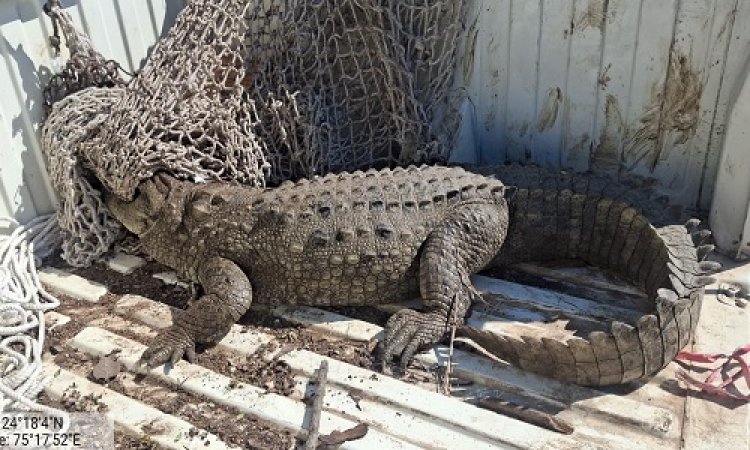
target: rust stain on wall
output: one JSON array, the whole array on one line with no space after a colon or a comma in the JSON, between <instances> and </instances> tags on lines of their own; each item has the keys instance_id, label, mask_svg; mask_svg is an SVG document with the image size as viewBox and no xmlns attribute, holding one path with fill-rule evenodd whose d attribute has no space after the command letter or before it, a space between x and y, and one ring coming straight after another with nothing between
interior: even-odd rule
<instances>
[{"instance_id":1,"label":"rust stain on wall","mask_svg":"<svg viewBox=\"0 0 750 450\"><path fill-rule=\"evenodd\" d=\"M601 132L599 143L592 153L591 167L595 170L607 173L611 173L615 172L619 169L620 157L620 150L623 140L626 128L619 105L618 98L609 93L606 98L605 109L605 122Z\"/></svg>"},{"instance_id":2,"label":"rust stain on wall","mask_svg":"<svg viewBox=\"0 0 750 450\"><path fill-rule=\"evenodd\" d=\"M625 153L629 160L633 161L629 169L633 168L642 161L647 161L652 172L659 161L665 159L676 145L683 144L693 137L698 125L700 110L700 101L703 89L700 73L693 68L689 57L673 51L670 60L670 65L665 83L652 89L653 101L640 118L638 122L629 126L625 147ZM664 145L667 136L669 145Z\"/></svg>"},{"instance_id":3,"label":"rust stain on wall","mask_svg":"<svg viewBox=\"0 0 750 450\"><path fill-rule=\"evenodd\" d=\"M539 116L537 127L539 132L542 132L550 128L552 128L557 120L559 108L562 100L562 90L558 87L550 89L547 93L546 99Z\"/></svg>"}]
</instances>

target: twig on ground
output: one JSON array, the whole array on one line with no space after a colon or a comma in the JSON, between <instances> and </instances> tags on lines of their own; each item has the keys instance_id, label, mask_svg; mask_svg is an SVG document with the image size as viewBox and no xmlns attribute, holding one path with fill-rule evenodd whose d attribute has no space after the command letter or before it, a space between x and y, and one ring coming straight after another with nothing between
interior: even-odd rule
<instances>
[{"instance_id":1,"label":"twig on ground","mask_svg":"<svg viewBox=\"0 0 750 450\"><path fill-rule=\"evenodd\" d=\"M457 299L457 295L454 295L451 307L452 312L450 324L451 330L448 358L443 374L442 387L442 392L447 395L451 394L450 380L453 362L453 358L454 342L456 338L456 333L458 321L457 314L457 309L455 304Z\"/></svg>"},{"instance_id":2,"label":"twig on ground","mask_svg":"<svg viewBox=\"0 0 750 450\"><path fill-rule=\"evenodd\" d=\"M368 425L364 423L361 423L343 432L338 431L334 431L327 435L320 436L319 440L322 448L326 448L335 447L347 442L363 438L367 433L369 429Z\"/></svg>"},{"instance_id":3,"label":"twig on ground","mask_svg":"<svg viewBox=\"0 0 750 450\"><path fill-rule=\"evenodd\" d=\"M306 450L316 450L319 436L319 428L322 410L323 400L325 395L328 371L328 362L324 360L316 371L314 376L316 385L315 391L313 395L311 405L312 411L309 424L307 437L304 448Z\"/></svg>"},{"instance_id":4,"label":"twig on ground","mask_svg":"<svg viewBox=\"0 0 750 450\"><path fill-rule=\"evenodd\" d=\"M572 434L574 430L573 426L561 419L550 414L540 411L528 408L496 398L479 398L469 401L479 407L514 418L519 419L538 426L564 434Z\"/></svg>"},{"instance_id":5,"label":"twig on ground","mask_svg":"<svg viewBox=\"0 0 750 450\"><path fill-rule=\"evenodd\" d=\"M281 358L297 348L297 344L295 344L290 343L285 345L272 357L271 362L273 362L277 361Z\"/></svg>"},{"instance_id":6,"label":"twig on ground","mask_svg":"<svg viewBox=\"0 0 750 450\"><path fill-rule=\"evenodd\" d=\"M473 340L465 337L456 337L455 341L463 343L471 347L483 355L492 360L498 363L502 364L507 365L508 363L492 353L477 343Z\"/></svg>"},{"instance_id":7,"label":"twig on ground","mask_svg":"<svg viewBox=\"0 0 750 450\"><path fill-rule=\"evenodd\" d=\"M448 358L443 375L442 392L447 395L451 395L450 379L451 375L451 371L453 363L452 361L453 355L454 343L456 331L456 327L455 322L451 327L451 335L450 339L449 348Z\"/></svg>"}]
</instances>

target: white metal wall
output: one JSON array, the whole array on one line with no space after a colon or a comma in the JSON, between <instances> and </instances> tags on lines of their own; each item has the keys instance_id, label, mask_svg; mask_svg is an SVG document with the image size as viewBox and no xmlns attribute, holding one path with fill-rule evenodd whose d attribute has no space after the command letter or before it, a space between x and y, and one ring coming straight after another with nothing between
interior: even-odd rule
<instances>
[{"instance_id":1,"label":"white metal wall","mask_svg":"<svg viewBox=\"0 0 750 450\"><path fill-rule=\"evenodd\" d=\"M729 109L750 57L750 0L467 0L469 5L465 20L466 37L459 43L459 60L454 94L461 100L464 118L456 154L459 159L480 159L487 162L523 161L578 170L592 169L611 174L632 173L658 179L660 186L682 204L710 208ZM0 0L0 214L11 214L23 221L53 208L50 189L45 177L35 131L41 110L40 87L49 77L52 54L47 42L49 22L41 13L42 0ZM67 0L62 3L105 54L131 70L138 68L148 50L183 5L183 0Z\"/></svg>"},{"instance_id":2,"label":"white metal wall","mask_svg":"<svg viewBox=\"0 0 750 450\"><path fill-rule=\"evenodd\" d=\"M468 37L461 45L463 60L457 77L457 94L469 94L462 110L472 123L463 127L463 143L475 143L477 152L484 161L526 161L578 170L594 169L608 173L630 172L658 179L662 187L678 202L707 209L710 205L731 91L743 73L750 51L750 36L742 22L750 21L750 0L476 0L466 18Z\"/></svg>"},{"instance_id":3,"label":"white metal wall","mask_svg":"<svg viewBox=\"0 0 750 450\"><path fill-rule=\"evenodd\" d=\"M732 256L741 257L740 252L750 256L750 215L748 211L750 200L750 78L748 77L733 90L732 103L725 128L724 150L720 160L714 199L710 210L711 226L717 245ZM750 27L746 22L743 26Z\"/></svg>"}]
</instances>

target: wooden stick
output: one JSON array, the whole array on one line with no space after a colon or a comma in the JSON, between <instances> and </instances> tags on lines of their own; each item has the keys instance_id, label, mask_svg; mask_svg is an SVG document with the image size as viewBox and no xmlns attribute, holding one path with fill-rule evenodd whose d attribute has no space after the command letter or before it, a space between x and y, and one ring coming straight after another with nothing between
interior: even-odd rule
<instances>
[{"instance_id":1,"label":"wooden stick","mask_svg":"<svg viewBox=\"0 0 750 450\"><path fill-rule=\"evenodd\" d=\"M452 362L453 356L454 344L456 332L456 326L454 323L451 328L451 334L449 346L449 350L447 363L444 371L443 386L442 390L444 394L449 395L451 394L450 379L452 370L453 360Z\"/></svg>"},{"instance_id":2,"label":"wooden stick","mask_svg":"<svg viewBox=\"0 0 750 450\"><path fill-rule=\"evenodd\" d=\"M322 445L322 448L336 447L346 442L360 439L366 435L369 429L368 425L364 423L361 423L348 430L342 432L338 431L334 431L327 435L320 436L319 440Z\"/></svg>"},{"instance_id":3,"label":"wooden stick","mask_svg":"<svg viewBox=\"0 0 750 450\"><path fill-rule=\"evenodd\" d=\"M496 398L478 398L469 402L479 407L493 411L507 416L525 421L534 425L564 434L572 434L575 430L569 423L559 418L544 412L528 408Z\"/></svg>"},{"instance_id":4,"label":"wooden stick","mask_svg":"<svg viewBox=\"0 0 750 450\"><path fill-rule=\"evenodd\" d=\"M325 394L327 381L328 367L328 362L324 360L316 371L315 376L316 387L312 398L310 422L308 428L308 433L304 448L306 450L316 450L319 436L319 428L322 410L323 400Z\"/></svg>"},{"instance_id":5,"label":"wooden stick","mask_svg":"<svg viewBox=\"0 0 750 450\"><path fill-rule=\"evenodd\" d=\"M448 359L443 374L442 393L448 395L451 393L450 380L453 362L454 342L456 338L457 322L457 309L455 303L458 296L454 295L451 307L452 311L451 324L451 333L449 347Z\"/></svg>"}]
</instances>

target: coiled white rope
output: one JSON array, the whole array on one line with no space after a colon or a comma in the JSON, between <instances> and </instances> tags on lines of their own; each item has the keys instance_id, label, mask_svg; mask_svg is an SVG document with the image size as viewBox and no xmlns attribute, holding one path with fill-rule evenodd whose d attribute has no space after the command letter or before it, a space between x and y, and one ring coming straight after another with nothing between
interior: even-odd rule
<instances>
[{"instance_id":1,"label":"coiled white rope","mask_svg":"<svg viewBox=\"0 0 750 450\"><path fill-rule=\"evenodd\" d=\"M0 235L0 413L10 410L32 411L63 416L68 423L67 414L56 409L37 403L36 399L47 381L43 374L42 352L45 338L45 328L44 313L59 306L59 300L45 290L39 280L37 266L42 258L59 246L61 241L57 220L54 214L38 217L22 227L13 219L0 217L0 226L13 228L11 235Z\"/></svg>"}]
</instances>

